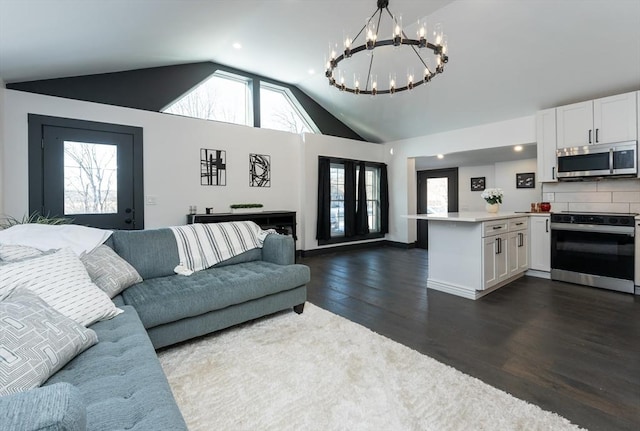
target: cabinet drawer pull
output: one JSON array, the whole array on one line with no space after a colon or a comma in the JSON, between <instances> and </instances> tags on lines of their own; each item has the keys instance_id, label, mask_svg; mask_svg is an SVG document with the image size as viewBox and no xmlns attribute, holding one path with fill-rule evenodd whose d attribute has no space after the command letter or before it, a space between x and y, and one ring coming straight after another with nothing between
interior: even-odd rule
<instances>
[{"instance_id":1,"label":"cabinet drawer pull","mask_svg":"<svg viewBox=\"0 0 640 431\"><path fill-rule=\"evenodd\" d=\"M502 226L495 226L491 228L494 230L502 229Z\"/></svg>"},{"instance_id":2,"label":"cabinet drawer pull","mask_svg":"<svg viewBox=\"0 0 640 431\"><path fill-rule=\"evenodd\" d=\"M517 227L518 226L525 224L523 223L525 222L518 222L520 223L515 223Z\"/></svg>"}]
</instances>

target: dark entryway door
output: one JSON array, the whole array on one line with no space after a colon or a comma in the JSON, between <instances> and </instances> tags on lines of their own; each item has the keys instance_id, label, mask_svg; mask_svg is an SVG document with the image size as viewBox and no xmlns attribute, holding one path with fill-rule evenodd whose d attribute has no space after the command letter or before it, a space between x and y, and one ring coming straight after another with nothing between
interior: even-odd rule
<instances>
[{"instance_id":1,"label":"dark entryway door","mask_svg":"<svg viewBox=\"0 0 640 431\"><path fill-rule=\"evenodd\" d=\"M426 214L442 212L458 212L458 168L446 168L448 169L426 170L417 172L417 214ZM417 247L427 249L428 247L428 221L424 220L417 220Z\"/></svg>"},{"instance_id":2,"label":"dark entryway door","mask_svg":"<svg viewBox=\"0 0 640 431\"><path fill-rule=\"evenodd\" d=\"M128 130L126 126L91 124L91 127L86 127L89 123L76 120L68 120L68 126L62 121L52 121L40 125L41 137L41 188L39 200L36 192L30 198L32 210L44 215L69 218L76 224L109 229L139 229L143 227L142 194L141 173L141 162L136 159L141 156L141 151L137 149L136 134Z\"/></svg>"}]
</instances>

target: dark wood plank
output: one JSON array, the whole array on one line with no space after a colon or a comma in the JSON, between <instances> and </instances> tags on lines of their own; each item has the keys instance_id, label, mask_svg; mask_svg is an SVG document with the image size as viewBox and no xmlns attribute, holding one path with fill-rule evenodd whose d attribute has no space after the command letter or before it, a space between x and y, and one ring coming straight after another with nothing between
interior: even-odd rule
<instances>
[{"instance_id":1,"label":"dark wood plank","mask_svg":"<svg viewBox=\"0 0 640 431\"><path fill-rule=\"evenodd\" d=\"M486 382L515 396L566 417L576 424L591 430L640 430L640 298L632 295L530 277L524 277L476 301L426 289L428 269L428 252L420 249L406 250L388 247L347 251L302 258L301 262L311 267L312 277L308 289L309 301Z\"/></svg>"}]
</instances>

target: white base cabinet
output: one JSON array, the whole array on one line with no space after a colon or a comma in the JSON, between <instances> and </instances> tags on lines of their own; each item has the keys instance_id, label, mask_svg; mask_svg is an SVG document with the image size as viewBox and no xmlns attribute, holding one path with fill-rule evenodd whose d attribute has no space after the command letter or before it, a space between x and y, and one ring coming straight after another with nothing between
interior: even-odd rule
<instances>
[{"instance_id":1,"label":"white base cabinet","mask_svg":"<svg viewBox=\"0 0 640 431\"><path fill-rule=\"evenodd\" d=\"M529 221L530 223L530 269L550 273L551 244L550 219L550 214L537 214L531 216Z\"/></svg>"},{"instance_id":2,"label":"white base cabinet","mask_svg":"<svg viewBox=\"0 0 640 431\"><path fill-rule=\"evenodd\" d=\"M472 299L476 299L520 277L527 271L529 264L529 246L528 217L519 216L508 218L477 222L442 221L429 219L429 274L426 287Z\"/></svg>"}]
</instances>

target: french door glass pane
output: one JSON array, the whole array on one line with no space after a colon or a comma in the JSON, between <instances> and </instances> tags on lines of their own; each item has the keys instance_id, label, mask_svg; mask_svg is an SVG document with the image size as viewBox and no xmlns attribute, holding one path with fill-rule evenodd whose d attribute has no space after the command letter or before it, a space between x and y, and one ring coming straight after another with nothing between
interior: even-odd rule
<instances>
[{"instance_id":1,"label":"french door glass pane","mask_svg":"<svg viewBox=\"0 0 640 431\"><path fill-rule=\"evenodd\" d=\"M427 178L427 213L444 213L448 212L448 180L445 176L440 178Z\"/></svg>"},{"instance_id":2,"label":"french door glass pane","mask_svg":"<svg viewBox=\"0 0 640 431\"><path fill-rule=\"evenodd\" d=\"M83 214L112 214L118 212L117 203L117 146L115 145L68 141L64 141L64 209L65 215Z\"/></svg>"}]
</instances>

